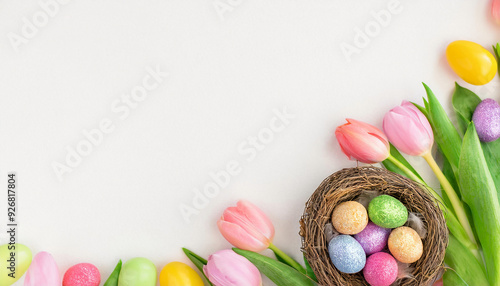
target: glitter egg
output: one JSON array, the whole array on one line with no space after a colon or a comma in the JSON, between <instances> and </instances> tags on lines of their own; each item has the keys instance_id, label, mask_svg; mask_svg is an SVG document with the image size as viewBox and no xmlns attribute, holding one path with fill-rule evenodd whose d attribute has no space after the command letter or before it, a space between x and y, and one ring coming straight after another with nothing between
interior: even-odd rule
<instances>
[{"instance_id":1,"label":"glitter egg","mask_svg":"<svg viewBox=\"0 0 500 286\"><path fill-rule=\"evenodd\" d=\"M371 220L373 222L377 225L386 228L395 228L403 225L407 221L408 217L408 210L400 201L393 197L388 195L382 195L373 199L369 204L368 209L368 213Z\"/></svg>"},{"instance_id":2,"label":"glitter egg","mask_svg":"<svg viewBox=\"0 0 500 286\"><path fill-rule=\"evenodd\" d=\"M99 286L101 277L98 269L94 265L87 263L81 263L73 266L68 269L64 275L63 282L63 286Z\"/></svg>"},{"instance_id":3,"label":"glitter egg","mask_svg":"<svg viewBox=\"0 0 500 286\"><path fill-rule=\"evenodd\" d=\"M405 263L412 263L418 260L422 256L423 252L423 244L421 239L417 232L411 228L403 226L393 230L389 236L388 243L389 249L392 255L399 261Z\"/></svg>"},{"instance_id":4,"label":"glitter egg","mask_svg":"<svg viewBox=\"0 0 500 286\"><path fill-rule=\"evenodd\" d=\"M484 142L489 142L497 140L500 136L500 105L494 100L489 98L482 101L476 108L473 114L472 120L473 120L479 139Z\"/></svg>"},{"instance_id":5,"label":"glitter egg","mask_svg":"<svg viewBox=\"0 0 500 286\"><path fill-rule=\"evenodd\" d=\"M335 267L341 272L350 274L359 272L364 268L366 261L366 255L363 249L359 243L351 236L347 235L338 235L332 239L329 243L328 247L330 258Z\"/></svg>"},{"instance_id":6,"label":"glitter egg","mask_svg":"<svg viewBox=\"0 0 500 286\"><path fill-rule=\"evenodd\" d=\"M365 207L359 203L354 201L348 201L340 204L336 206L333 212L332 217L332 223L335 229L339 232L343 234L356 234L362 231L366 226L368 222L368 215Z\"/></svg>"},{"instance_id":7,"label":"glitter egg","mask_svg":"<svg viewBox=\"0 0 500 286\"><path fill-rule=\"evenodd\" d=\"M389 236L391 232L391 229L385 228L378 226L372 222L369 222L364 230L354 236L354 237L360 244L364 250L367 255L382 251L386 247Z\"/></svg>"},{"instance_id":8,"label":"glitter egg","mask_svg":"<svg viewBox=\"0 0 500 286\"><path fill-rule=\"evenodd\" d=\"M378 252L368 257L365 268L363 270L363 274L366 281L372 286L388 286L392 284L397 278L398 274L398 265L396 261L390 254L382 252Z\"/></svg>"}]
</instances>

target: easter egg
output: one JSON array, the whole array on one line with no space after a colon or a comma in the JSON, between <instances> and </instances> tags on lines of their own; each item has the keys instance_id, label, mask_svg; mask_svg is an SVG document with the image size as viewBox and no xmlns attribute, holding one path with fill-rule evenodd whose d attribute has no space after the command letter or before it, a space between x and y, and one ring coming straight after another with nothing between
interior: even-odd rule
<instances>
[{"instance_id":1,"label":"easter egg","mask_svg":"<svg viewBox=\"0 0 500 286\"><path fill-rule=\"evenodd\" d=\"M458 76L468 83L475 85L483 85L491 81L497 72L497 63L493 55L479 44L470 41L458 40L460 41L455 41L449 44L446 50L446 57L450 66Z\"/></svg>"},{"instance_id":2,"label":"easter egg","mask_svg":"<svg viewBox=\"0 0 500 286\"><path fill-rule=\"evenodd\" d=\"M497 140L500 136L500 106L495 100L491 99L486 99L477 105L477 106L473 114L472 120L473 120L479 139L483 142L489 142Z\"/></svg>"},{"instance_id":3,"label":"easter egg","mask_svg":"<svg viewBox=\"0 0 500 286\"><path fill-rule=\"evenodd\" d=\"M408 213L407 209L400 201L393 197L388 195L381 195L374 198L369 204L368 209L368 213L371 221L377 225L384 228L395 228L403 225L407 221L408 217Z\"/></svg>"},{"instance_id":4,"label":"easter egg","mask_svg":"<svg viewBox=\"0 0 500 286\"><path fill-rule=\"evenodd\" d=\"M359 243L351 236L347 235L338 235L332 239L329 243L328 247L329 253L330 258L335 267L341 272L346 273L356 273L360 271L364 268L366 260L366 255L363 249Z\"/></svg>"},{"instance_id":5,"label":"easter egg","mask_svg":"<svg viewBox=\"0 0 500 286\"><path fill-rule=\"evenodd\" d=\"M394 257L399 261L405 263L412 263L418 260L422 256L423 252L423 244L421 239L417 232L411 228L407 227L400 227L393 230L390 235L388 241L389 250Z\"/></svg>"},{"instance_id":6,"label":"easter egg","mask_svg":"<svg viewBox=\"0 0 500 286\"><path fill-rule=\"evenodd\" d=\"M0 286L9 286L13 284L22 277L29 267L31 263L32 259L32 255L31 250L27 247L21 244L5 244L0 246Z\"/></svg>"},{"instance_id":7,"label":"easter egg","mask_svg":"<svg viewBox=\"0 0 500 286\"><path fill-rule=\"evenodd\" d=\"M64 275L63 280L63 286L99 286L101 278L99 270L93 265L89 263L81 263L73 266L68 269Z\"/></svg>"},{"instance_id":8,"label":"easter egg","mask_svg":"<svg viewBox=\"0 0 500 286\"><path fill-rule=\"evenodd\" d=\"M392 284L397 278L398 274L398 265L395 259L389 254L382 252L378 252L369 256L366 262L365 268L363 270L363 274L366 281L372 286L388 286Z\"/></svg>"},{"instance_id":9,"label":"easter egg","mask_svg":"<svg viewBox=\"0 0 500 286\"><path fill-rule=\"evenodd\" d=\"M368 215L366 210L364 206L357 202L353 201L348 201L340 204L336 206L332 214L332 223L335 229L339 232L343 234L356 234L362 231L366 226L368 222Z\"/></svg>"},{"instance_id":10,"label":"easter egg","mask_svg":"<svg viewBox=\"0 0 500 286\"><path fill-rule=\"evenodd\" d=\"M125 263L123 265L120 272L118 286L155 286L157 278L157 273L155 265L149 260L145 258L138 257L129 260Z\"/></svg>"},{"instance_id":11,"label":"easter egg","mask_svg":"<svg viewBox=\"0 0 500 286\"><path fill-rule=\"evenodd\" d=\"M354 237L360 244L364 250L367 255L382 251L386 247L389 236L391 232L391 229L381 227L377 225L372 222L369 222L365 229L358 233Z\"/></svg>"},{"instance_id":12,"label":"easter egg","mask_svg":"<svg viewBox=\"0 0 500 286\"><path fill-rule=\"evenodd\" d=\"M61 279L58 266L52 255L46 252L39 252L34 258L26 274L24 282L24 286L61 286Z\"/></svg>"},{"instance_id":13,"label":"easter egg","mask_svg":"<svg viewBox=\"0 0 500 286\"><path fill-rule=\"evenodd\" d=\"M181 262L171 262L165 266L162 270L160 274L160 286L205 286L201 278L192 268L185 264Z\"/></svg>"}]
</instances>

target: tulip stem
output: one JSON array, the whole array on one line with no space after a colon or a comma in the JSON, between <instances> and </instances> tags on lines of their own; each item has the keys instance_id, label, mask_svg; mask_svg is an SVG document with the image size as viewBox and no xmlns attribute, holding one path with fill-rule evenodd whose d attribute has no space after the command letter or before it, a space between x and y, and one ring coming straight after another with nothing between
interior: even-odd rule
<instances>
[{"instance_id":1,"label":"tulip stem","mask_svg":"<svg viewBox=\"0 0 500 286\"><path fill-rule=\"evenodd\" d=\"M409 178L423 185L443 206L444 204L443 200L439 194L438 194L431 188L421 179L414 173L397 159L391 155L389 155L388 160L390 161L403 171L408 177Z\"/></svg>"},{"instance_id":2,"label":"tulip stem","mask_svg":"<svg viewBox=\"0 0 500 286\"><path fill-rule=\"evenodd\" d=\"M397 159L391 155L387 159L390 161L403 171L407 176L409 178L423 185L438 201L438 207L442 210L444 214L449 228L452 233L459 232L461 231L456 228L454 224L451 224L451 216L455 216L448 208L443 201L440 195L436 192L414 173ZM461 243L465 245L469 249L482 265L482 258L478 250L478 246L474 238L472 241L466 240L467 241L461 240ZM459 226L465 231L465 227L459 224ZM465 232L468 238L469 236L468 232ZM458 220L455 217L454 220Z\"/></svg>"},{"instance_id":3,"label":"tulip stem","mask_svg":"<svg viewBox=\"0 0 500 286\"><path fill-rule=\"evenodd\" d=\"M469 221L464 209L463 203L462 203L452 186L443 173L437 164L430 152L428 152L422 156L427 162L433 171L440 182L443 189L446 193L450 201L460 223L463 227L469 237L470 241L475 245L477 245L477 243Z\"/></svg>"},{"instance_id":4,"label":"tulip stem","mask_svg":"<svg viewBox=\"0 0 500 286\"><path fill-rule=\"evenodd\" d=\"M302 266L296 261L292 258L286 254L274 245L275 244L270 243L269 248L269 249L273 251L278 259L279 260L283 260L285 263L294 268L301 273L305 274L306 272L303 266Z\"/></svg>"}]
</instances>

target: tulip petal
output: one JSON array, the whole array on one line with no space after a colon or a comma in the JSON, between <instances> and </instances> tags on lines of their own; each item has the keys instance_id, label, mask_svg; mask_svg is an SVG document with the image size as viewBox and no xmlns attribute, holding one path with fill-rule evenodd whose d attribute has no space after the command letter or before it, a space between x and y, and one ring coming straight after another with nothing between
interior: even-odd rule
<instances>
[{"instance_id":1,"label":"tulip petal","mask_svg":"<svg viewBox=\"0 0 500 286\"><path fill-rule=\"evenodd\" d=\"M256 267L249 261L245 258L237 254L233 250L226 249L217 252L211 255L208 259L207 265L203 268L206 275L213 284L217 286L260 286L262 282L260 273Z\"/></svg>"},{"instance_id":2,"label":"tulip petal","mask_svg":"<svg viewBox=\"0 0 500 286\"><path fill-rule=\"evenodd\" d=\"M260 252L268 248L269 244L262 241L252 236L247 232L240 226L236 224L226 221L220 220L217 222L220 232L228 242L235 246L239 248L257 252Z\"/></svg>"},{"instance_id":3,"label":"tulip petal","mask_svg":"<svg viewBox=\"0 0 500 286\"><path fill-rule=\"evenodd\" d=\"M274 237L275 231L274 227L271 221L265 213L256 206L249 202L244 200L240 200L237 204L237 208L238 208L245 214L248 219L259 231L262 234L270 241L272 241Z\"/></svg>"},{"instance_id":4,"label":"tulip petal","mask_svg":"<svg viewBox=\"0 0 500 286\"><path fill-rule=\"evenodd\" d=\"M496 23L499 24L500 24L500 0L493 0L492 3L491 10L492 16Z\"/></svg>"},{"instance_id":5,"label":"tulip petal","mask_svg":"<svg viewBox=\"0 0 500 286\"><path fill-rule=\"evenodd\" d=\"M221 219L227 222L233 223L241 227L244 231L248 233L248 235L268 245L270 242L269 238L265 236L260 231L254 224L254 222L249 220L247 216L240 208L236 207L230 207L225 210Z\"/></svg>"},{"instance_id":6,"label":"tulip petal","mask_svg":"<svg viewBox=\"0 0 500 286\"><path fill-rule=\"evenodd\" d=\"M53 258L49 253L45 252L39 252L34 258L26 274L24 282L24 286L61 286L61 278L59 272L58 266Z\"/></svg>"}]
</instances>

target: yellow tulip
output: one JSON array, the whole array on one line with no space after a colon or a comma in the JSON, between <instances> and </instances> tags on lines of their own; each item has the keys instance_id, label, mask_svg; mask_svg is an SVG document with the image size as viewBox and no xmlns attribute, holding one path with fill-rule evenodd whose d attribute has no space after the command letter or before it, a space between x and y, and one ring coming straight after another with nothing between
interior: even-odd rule
<instances>
[{"instance_id":1,"label":"yellow tulip","mask_svg":"<svg viewBox=\"0 0 500 286\"><path fill-rule=\"evenodd\" d=\"M160 286L205 286L201 278L192 268L185 264L181 262L171 262L165 266L162 270L160 274Z\"/></svg>"}]
</instances>

